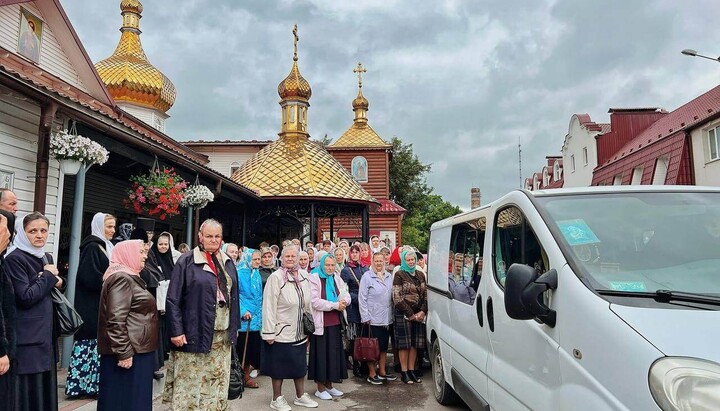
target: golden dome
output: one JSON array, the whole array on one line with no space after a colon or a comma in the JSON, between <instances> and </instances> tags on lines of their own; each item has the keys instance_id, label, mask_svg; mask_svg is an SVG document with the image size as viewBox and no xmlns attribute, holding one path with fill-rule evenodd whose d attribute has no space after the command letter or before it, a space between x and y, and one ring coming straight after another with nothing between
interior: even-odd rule
<instances>
[{"instance_id":1,"label":"golden dome","mask_svg":"<svg viewBox=\"0 0 720 411\"><path fill-rule=\"evenodd\" d=\"M305 137L284 137L266 146L236 171L231 178L236 182L255 191L262 197L316 198L350 200L369 202L376 202L353 178L345 168L317 142L313 142Z\"/></svg>"},{"instance_id":2,"label":"golden dome","mask_svg":"<svg viewBox=\"0 0 720 411\"><path fill-rule=\"evenodd\" d=\"M278 93L281 99L281 100L290 99L298 99L308 101L312 94L311 88L309 82L301 75L297 64L298 58L298 44L299 38L297 32L297 24L295 24L293 29L294 43L294 48L293 65L290 72L286 78L278 84Z\"/></svg>"},{"instance_id":3,"label":"golden dome","mask_svg":"<svg viewBox=\"0 0 720 411\"><path fill-rule=\"evenodd\" d=\"M161 72L149 62L143 50L140 40L139 22L143 8L141 3L137 0L121 0L121 6L123 21L121 38L113 55L95 64L96 69L111 95L115 101L128 103L155 109L165 112L169 110L175 102L176 90L172 82Z\"/></svg>"},{"instance_id":4,"label":"golden dome","mask_svg":"<svg viewBox=\"0 0 720 411\"><path fill-rule=\"evenodd\" d=\"M358 93L358 96L353 100L352 105L354 110L361 108L361 109L368 110L369 106L369 103L367 99L363 96L361 88Z\"/></svg>"}]
</instances>

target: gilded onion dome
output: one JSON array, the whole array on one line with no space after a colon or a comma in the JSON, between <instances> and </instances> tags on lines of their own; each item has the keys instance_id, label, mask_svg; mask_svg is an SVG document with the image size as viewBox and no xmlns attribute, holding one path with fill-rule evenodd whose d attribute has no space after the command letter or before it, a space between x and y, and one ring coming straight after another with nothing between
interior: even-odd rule
<instances>
[{"instance_id":1,"label":"gilded onion dome","mask_svg":"<svg viewBox=\"0 0 720 411\"><path fill-rule=\"evenodd\" d=\"M377 148L386 148L391 147L368 125L367 112L369 107L369 103L362 93L362 74L367 71L359 62L357 68L353 70L358 76L358 95L352 102L353 111L355 112L355 118L353 123L347 131L336 141L328 146L333 149Z\"/></svg>"},{"instance_id":2,"label":"gilded onion dome","mask_svg":"<svg viewBox=\"0 0 720 411\"><path fill-rule=\"evenodd\" d=\"M96 69L111 95L116 102L123 102L155 109L164 112L168 111L175 102L176 90L172 82L159 70L149 62L143 50L140 39L139 21L144 7L138 0L122 0L120 5L123 22L120 41L113 55L95 64Z\"/></svg>"},{"instance_id":3,"label":"gilded onion dome","mask_svg":"<svg viewBox=\"0 0 720 411\"><path fill-rule=\"evenodd\" d=\"M293 65L290 72L286 78L278 84L278 93L281 100L292 99L300 99L306 101L310 99L312 92L309 82L302 76L299 70L297 62L298 60L297 43L299 39L297 35L297 25L295 25L293 32L295 38L294 47Z\"/></svg>"}]
</instances>

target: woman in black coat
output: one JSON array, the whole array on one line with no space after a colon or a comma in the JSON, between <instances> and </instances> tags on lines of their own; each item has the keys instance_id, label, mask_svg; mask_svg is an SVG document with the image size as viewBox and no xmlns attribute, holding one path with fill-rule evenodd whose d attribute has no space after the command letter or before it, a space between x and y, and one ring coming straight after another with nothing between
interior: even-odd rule
<instances>
[{"instance_id":1,"label":"woman in black coat","mask_svg":"<svg viewBox=\"0 0 720 411\"><path fill-rule=\"evenodd\" d=\"M342 280L347 284L351 299L351 304L347 308L347 317L348 325L346 331L346 336L349 342L349 347L350 352L345 354L352 356L355 338L361 333L361 320L358 297L361 277L369 269L361 264L361 250L359 246L353 245L350 249L347 263L341 273ZM353 359L353 375L356 377L363 377L367 372L364 364Z\"/></svg>"},{"instance_id":2,"label":"woman in black coat","mask_svg":"<svg viewBox=\"0 0 720 411\"><path fill-rule=\"evenodd\" d=\"M5 402L5 411L14 411L16 355L16 314L14 292L9 276L5 274L5 263L4 258L8 246L12 241L12 233L14 233L15 219L13 214L4 210L0 210L0 254L0 398Z\"/></svg>"},{"instance_id":3,"label":"woman in black coat","mask_svg":"<svg viewBox=\"0 0 720 411\"><path fill-rule=\"evenodd\" d=\"M42 213L36 212L28 215L16 224L17 236L14 243L16 249L9 254L5 260L5 273L10 277L15 295L17 328L16 333L17 338L15 404L18 410L58 410L56 371L56 335L54 331L54 313L51 292L54 287L61 287L63 282L56 267L45 253L44 248L48 238L50 222Z\"/></svg>"},{"instance_id":4,"label":"woman in black coat","mask_svg":"<svg viewBox=\"0 0 720 411\"><path fill-rule=\"evenodd\" d=\"M99 371L100 361L97 351L97 334L98 312L102 287L102 277L109 266L113 245L111 241L115 232L115 219L111 214L97 213L93 218L91 225L91 234L83 240L80 246L80 260L77 275L75 302L75 309L83 320L83 325L74 336L75 341L66 381L65 394L69 397L74 397L87 395L96 396L99 392Z\"/></svg>"}]
</instances>

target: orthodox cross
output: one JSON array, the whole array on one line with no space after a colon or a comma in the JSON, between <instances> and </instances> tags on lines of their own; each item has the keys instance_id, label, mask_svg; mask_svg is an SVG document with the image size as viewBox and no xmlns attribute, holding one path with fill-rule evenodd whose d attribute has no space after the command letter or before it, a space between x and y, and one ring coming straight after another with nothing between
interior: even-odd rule
<instances>
[{"instance_id":1,"label":"orthodox cross","mask_svg":"<svg viewBox=\"0 0 720 411\"><path fill-rule=\"evenodd\" d=\"M298 29L297 24L295 24L292 32L294 37L294 55L293 60L296 61L298 60L298 41L299 43Z\"/></svg>"},{"instance_id":2,"label":"orthodox cross","mask_svg":"<svg viewBox=\"0 0 720 411\"><path fill-rule=\"evenodd\" d=\"M352 71L355 73L357 73L359 81L359 88L362 88L362 74L368 71L363 67L361 63L359 61L357 68Z\"/></svg>"}]
</instances>

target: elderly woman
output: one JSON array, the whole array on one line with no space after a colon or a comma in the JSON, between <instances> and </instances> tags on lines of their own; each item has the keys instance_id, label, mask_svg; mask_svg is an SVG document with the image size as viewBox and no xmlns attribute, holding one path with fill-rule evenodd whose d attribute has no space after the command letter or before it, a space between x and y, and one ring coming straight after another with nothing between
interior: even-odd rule
<instances>
[{"instance_id":1,"label":"elderly woman","mask_svg":"<svg viewBox=\"0 0 720 411\"><path fill-rule=\"evenodd\" d=\"M16 247L5 259L4 270L10 278L15 295L17 352L16 357L16 369L15 404L18 410L58 410L56 362L56 338L53 321L54 315L52 299L50 294L52 289L64 285L58 270L44 250L49 234L49 220L42 213L34 212L17 221L15 229L17 234L14 243Z\"/></svg>"},{"instance_id":2,"label":"elderly woman","mask_svg":"<svg viewBox=\"0 0 720 411\"><path fill-rule=\"evenodd\" d=\"M260 249L261 255L261 264L259 270L261 276L263 288L264 289L266 285L267 281L269 277L277 268L275 265L275 260L273 252L270 247L264 247Z\"/></svg>"},{"instance_id":3,"label":"elderly woman","mask_svg":"<svg viewBox=\"0 0 720 411\"><path fill-rule=\"evenodd\" d=\"M299 262L299 268L302 270L309 272L310 270L309 264L310 262L308 253L304 251L300 251L298 254Z\"/></svg>"},{"instance_id":4,"label":"elderly woman","mask_svg":"<svg viewBox=\"0 0 720 411\"><path fill-rule=\"evenodd\" d=\"M246 359L244 364L245 388L259 388L258 384L250 376L250 368L260 369L262 339L260 335L262 324L262 302L263 294L262 281L259 270L261 260L260 251L247 248L240 259L238 267L238 277L240 304L241 325L236 347L237 353L242 354L247 346Z\"/></svg>"},{"instance_id":5,"label":"elderly woman","mask_svg":"<svg viewBox=\"0 0 720 411\"><path fill-rule=\"evenodd\" d=\"M312 400L304 390L304 379L307 370L306 353L307 336L304 331L302 322L303 314L312 315L312 296L307 272L299 270L296 247L288 247L282 251L282 267L274 272L268 279L263 295L262 318L262 333L263 345L261 369L263 374L271 377L273 395L270 408L280 411L288 411L292 409L282 395L282 384L285 379L292 379L295 387L295 405L311 408L317 407L318 403Z\"/></svg>"},{"instance_id":6,"label":"elderly woman","mask_svg":"<svg viewBox=\"0 0 720 411\"><path fill-rule=\"evenodd\" d=\"M334 397L342 396L343 392L333 387L333 382L338 382L348 377L345 364L341 330L341 319L342 313L351 301L350 296L345 292L346 286L340 276L336 274L336 265L333 255L325 254L321 259L318 266L309 276L312 297L313 317L315 325L315 332L310 337L310 351L309 356L308 379L314 380L318 387L315 396L323 400L330 400Z\"/></svg>"},{"instance_id":7,"label":"elderly woman","mask_svg":"<svg viewBox=\"0 0 720 411\"><path fill-rule=\"evenodd\" d=\"M426 331L424 322L427 311L427 287L425 274L416 269L416 255L415 251L404 250L401 254L401 265L394 277L393 284L394 320L394 331L402 373L401 378L404 383L420 383L421 381L414 372L418 349L424 349L426 345Z\"/></svg>"},{"instance_id":8,"label":"elderly woman","mask_svg":"<svg viewBox=\"0 0 720 411\"><path fill-rule=\"evenodd\" d=\"M359 294L359 307L363 327L362 332L363 336L371 336L378 339L380 350L380 357L378 363L368 363L369 376L366 381L376 386L386 381L395 381L397 377L386 372L386 362L390 336L390 326L393 321L393 305L392 301L393 283L392 274L385 270L385 256L380 252L376 252L373 256L373 263L370 271L366 272L361 279Z\"/></svg>"},{"instance_id":9,"label":"elderly woman","mask_svg":"<svg viewBox=\"0 0 720 411\"><path fill-rule=\"evenodd\" d=\"M93 396L98 394L99 388L99 369L100 363L97 351L97 334L98 310L102 285L102 278L108 267L114 246L110 240L114 236L116 221L111 214L95 213L91 225L91 234L83 240L80 246L80 258L77 276L76 290L74 307L83 320L82 326L75 334L72 356L69 364L65 390L65 394L69 397L75 397L85 395Z\"/></svg>"},{"instance_id":10,"label":"elderly woman","mask_svg":"<svg viewBox=\"0 0 720 411\"><path fill-rule=\"evenodd\" d=\"M317 259L317 250L313 247L309 247L306 251L308 255L309 261L309 265L310 269L311 269L315 268L318 262Z\"/></svg>"},{"instance_id":11,"label":"elderly woman","mask_svg":"<svg viewBox=\"0 0 720 411\"><path fill-rule=\"evenodd\" d=\"M360 244L360 260L361 264L365 267L370 267L372 263L372 251L369 245L368 244L364 242Z\"/></svg>"},{"instance_id":12,"label":"elderly woman","mask_svg":"<svg viewBox=\"0 0 720 411\"><path fill-rule=\"evenodd\" d=\"M239 248L236 244L232 243L225 243L221 248L223 252L227 254L231 259L236 266L237 267L239 263L240 259L240 253Z\"/></svg>"},{"instance_id":13,"label":"elderly woman","mask_svg":"<svg viewBox=\"0 0 720 411\"><path fill-rule=\"evenodd\" d=\"M350 253L347 264L341 273L341 277L348 287L351 298L351 304L347 309L347 318L348 324L346 332L346 336L349 343L350 356L353 353L354 339L360 332L361 317L360 316L358 296L360 284L360 280L368 267L362 265L360 260L361 250L359 246L353 245L350 249ZM353 361L353 375L356 377L362 377L366 371L361 363L357 361Z\"/></svg>"},{"instance_id":14,"label":"elderly woman","mask_svg":"<svg viewBox=\"0 0 720 411\"><path fill-rule=\"evenodd\" d=\"M333 255L336 263L336 272L341 273L344 268L346 264L347 257L344 250L342 248L338 247L333 251Z\"/></svg>"},{"instance_id":15,"label":"elderly woman","mask_svg":"<svg viewBox=\"0 0 720 411\"><path fill-rule=\"evenodd\" d=\"M152 410L152 375L155 364L155 352L159 344L158 332L159 322L155 299L146 288L145 283L139 275L144 266L147 255L146 245L140 240L128 240L117 244L111 258L111 264L103 277L103 285L99 310L98 332L98 351L100 355L100 389L97 408L100 411L113 410Z\"/></svg>"},{"instance_id":16,"label":"elderly woman","mask_svg":"<svg viewBox=\"0 0 720 411\"><path fill-rule=\"evenodd\" d=\"M166 305L166 311L174 356L172 373L173 378L166 381L164 401L169 400L174 410L226 410L228 406L228 393L232 346L236 343L239 326L239 305L237 271L230 258L220 250L222 239L222 226L217 220L209 219L203 222L198 233L199 246L179 258L172 275Z\"/></svg>"}]
</instances>

